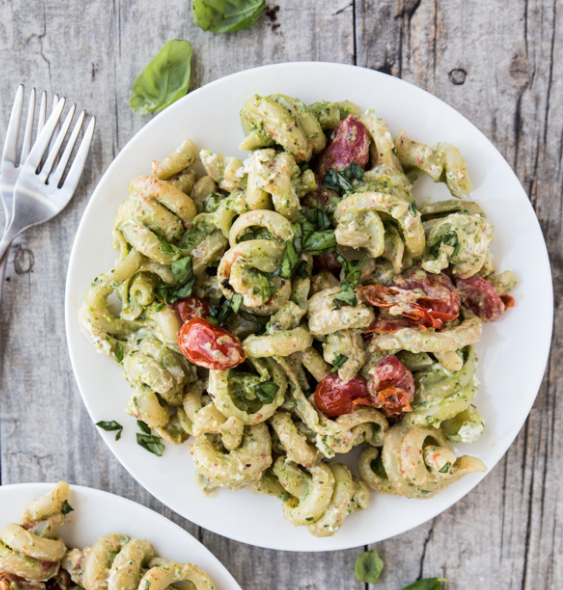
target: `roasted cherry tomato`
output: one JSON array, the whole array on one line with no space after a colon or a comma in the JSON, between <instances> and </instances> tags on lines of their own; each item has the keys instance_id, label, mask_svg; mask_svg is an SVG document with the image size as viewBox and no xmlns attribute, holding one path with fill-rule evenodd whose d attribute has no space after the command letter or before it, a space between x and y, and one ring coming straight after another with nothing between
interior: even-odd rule
<instances>
[{"instance_id":1,"label":"roasted cherry tomato","mask_svg":"<svg viewBox=\"0 0 563 590\"><path fill-rule=\"evenodd\" d=\"M313 265L314 271L318 272L322 271L326 271L330 272L334 274L340 273L342 268L342 264L338 260L338 254L333 252L329 253L326 253L313 256Z\"/></svg>"},{"instance_id":2,"label":"roasted cherry tomato","mask_svg":"<svg viewBox=\"0 0 563 590\"><path fill-rule=\"evenodd\" d=\"M361 289L362 296L372 305L385 309L393 309L393 315L400 315L415 321L423 329L441 329L445 322L458 318L460 306L460 297L449 277L443 273L437 274L426 273L423 269L415 267L402 275L397 276L394 283L388 286L384 286L376 284L366 286Z\"/></svg>"},{"instance_id":3,"label":"roasted cherry tomato","mask_svg":"<svg viewBox=\"0 0 563 590\"><path fill-rule=\"evenodd\" d=\"M514 300L511 296L507 295L500 297L494 286L485 279L477 275L475 275L469 278L457 280L456 285L459 293L464 304L483 321L488 322L492 322L498 320L503 314L506 308L514 306Z\"/></svg>"},{"instance_id":4,"label":"roasted cherry tomato","mask_svg":"<svg viewBox=\"0 0 563 590\"><path fill-rule=\"evenodd\" d=\"M397 417L412 410L410 403L414 397L415 389L414 380L412 374L400 361L396 356L391 355L379 360L369 371L368 391L371 397L371 402L374 407L382 409L387 416Z\"/></svg>"},{"instance_id":5,"label":"roasted cherry tomato","mask_svg":"<svg viewBox=\"0 0 563 590\"><path fill-rule=\"evenodd\" d=\"M172 304L173 307L181 321L184 323L196 317L207 318L210 316L210 305L204 300L195 296L191 296L186 298L180 299Z\"/></svg>"},{"instance_id":6,"label":"roasted cherry tomato","mask_svg":"<svg viewBox=\"0 0 563 590\"><path fill-rule=\"evenodd\" d=\"M319 382L315 390L314 398L317 408L329 417L337 417L341 415L351 413L358 404L363 404L370 405L370 398L366 381L360 374L348 381L341 380L336 372L328 375Z\"/></svg>"},{"instance_id":7,"label":"roasted cherry tomato","mask_svg":"<svg viewBox=\"0 0 563 590\"><path fill-rule=\"evenodd\" d=\"M194 364L208 369L223 370L235 367L245 360L246 355L238 338L226 330L202 318L196 317L183 324L178 334L178 344L183 354Z\"/></svg>"}]
</instances>

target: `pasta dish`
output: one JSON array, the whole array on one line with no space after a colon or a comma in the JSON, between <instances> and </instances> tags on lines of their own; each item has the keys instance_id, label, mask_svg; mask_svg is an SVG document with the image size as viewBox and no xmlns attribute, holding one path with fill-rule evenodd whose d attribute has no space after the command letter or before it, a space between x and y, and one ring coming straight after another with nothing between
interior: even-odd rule
<instances>
[{"instance_id":1,"label":"pasta dish","mask_svg":"<svg viewBox=\"0 0 563 590\"><path fill-rule=\"evenodd\" d=\"M21 524L8 524L0 534L0 590L129 590L165 590L174 584L181 583L191 590L215 590L215 586L207 574L195 565L172 562L156 556L154 549L148 541L132 538L123 534L112 533L102 536L90 547L82 549L68 547L58 534L59 529L64 525L68 514L74 510L69 502L69 485L65 482L59 482L54 489L38 499L30 501L21 515Z\"/></svg>"},{"instance_id":2,"label":"pasta dish","mask_svg":"<svg viewBox=\"0 0 563 590\"><path fill-rule=\"evenodd\" d=\"M473 402L477 391L475 343L480 340L484 323L498 320L515 303L509 292L517 282L511 271L496 273L490 247L495 233L480 205L467 199L472 188L463 155L455 146L443 142L431 148L400 131L394 139L384 120L348 101L307 104L284 95L250 97L240 112L244 138L239 148L250 152L244 161L196 146L189 138L162 162L153 162L151 173L133 180L114 222L113 241L120 253L114 268L93 279L80 312L81 328L98 350L120 362L133 391L125 411L146 425L152 436L181 445L192 435L191 452L203 490L248 488L280 498L285 518L319 536L334 535L348 514L368 507L370 491L426 499L467 474L486 470L480 458L455 455L452 443L473 443L483 432L484 422ZM413 185L421 174L446 184L453 199L418 204L412 196ZM357 446L360 450L352 470L339 459Z\"/></svg>"}]
</instances>

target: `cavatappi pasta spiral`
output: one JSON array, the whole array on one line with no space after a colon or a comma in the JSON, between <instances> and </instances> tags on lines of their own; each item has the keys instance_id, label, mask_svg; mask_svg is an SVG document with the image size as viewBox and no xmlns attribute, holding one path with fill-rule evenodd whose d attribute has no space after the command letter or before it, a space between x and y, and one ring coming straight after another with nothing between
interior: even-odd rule
<instances>
[{"instance_id":1,"label":"cavatappi pasta spiral","mask_svg":"<svg viewBox=\"0 0 563 590\"><path fill-rule=\"evenodd\" d=\"M279 94L250 97L240 112L247 158L224 156L188 140L161 162L153 162L151 174L132 180L127 198L119 207L114 226L114 247L121 249L114 268L94 279L80 312L82 329L98 350L121 363L133 391L126 411L149 427L152 435L180 445L192 434L191 452L203 490L246 487L282 499L284 517L320 536L334 534L346 516L369 505L368 489L411 497L427 497L466 474L485 469L479 458L456 457L450 443L473 443L484 430L484 421L474 404L478 386L476 345L487 322L498 320L515 301L507 294L517 282L511 272L496 274L490 247L495 233L480 204L463 199L472 192L467 165L459 149L445 142L430 148L400 131L394 139L389 126L371 109L365 112L349 101L306 104L295 98ZM418 204L412 195L416 179L422 173L447 186L454 199ZM359 447L358 475L334 459ZM415 450L424 457L421 465L412 465ZM122 303L118 313L110 301L115 295Z\"/></svg>"},{"instance_id":2,"label":"cavatappi pasta spiral","mask_svg":"<svg viewBox=\"0 0 563 590\"><path fill-rule=\"evenodd\" d=\"M8 524L1 533L0 554L0 581L7 578L12 587L31 588L35 590L45 590L46 585L33 583L54 581L64 575L68 578L60 587L94 590L154 590L164 590L177 583L188 583L193 590L214 590L215 586L207 574L196 565L170 562L157 556L150 542L115 533L104 535L90 547L84 549L68 548L57 535L59 528L64 525L66 516L73 509L69 503L69 484L60 481L55 488L40 498L29 503L21 517L22 525Z\"/></svg>"}]
</instances>

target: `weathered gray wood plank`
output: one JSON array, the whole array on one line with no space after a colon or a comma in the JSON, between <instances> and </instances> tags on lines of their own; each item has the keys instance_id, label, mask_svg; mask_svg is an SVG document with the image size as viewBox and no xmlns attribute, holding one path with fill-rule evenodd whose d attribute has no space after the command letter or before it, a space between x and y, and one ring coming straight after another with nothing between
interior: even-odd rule
<instances>
[{"instance_id":1,"label":"weathered gray wood plank","mask_svg":"<svg viewBox=\"0 0 563 590\"><path fill-rule=\"evenodd\" d=\"M353 560L359 550L316 555L279 553L248 547L199 529L172 514L138 486L114 459L96 433L78 395L65 346L63 307L64 281L72 239L89 194L115 155L146 120L128 110L128 94L135 76L168 38L189 38L195 47L192 88L224 75L250 67L279 61L318 60L354 63L398 75L433 92L463 113L490 137L517 172L536 209L550 249L555 284L556 320L553 352L546 379L524 430L503 460L478 488L446 513L415 530L377 545L387 567L378 588L396 590L420 576L444 575L452 580L452 588L556 589L563 586L562 541L562 410L556 399L563 386L561 366L563 258L561 229L563 36L560 4L546 0L497 1L484 7L479 1L382 0L279 2L280 10L266 15L250 30L218 36L199 31L190 20L186 0L157 3L146 0L73 2L57 0L0 2L0 61L4 78L0 88L0 134L3 138L16 84L22 82L63 94L99 117L96 140L83 183L68 209L55 220L20 237L11 254L0 315L0 465L2 482L66 479L115 492L152 507L185 526L215 552L245 588L360 588L353 576Z\"/></svg>"}]
</instances>

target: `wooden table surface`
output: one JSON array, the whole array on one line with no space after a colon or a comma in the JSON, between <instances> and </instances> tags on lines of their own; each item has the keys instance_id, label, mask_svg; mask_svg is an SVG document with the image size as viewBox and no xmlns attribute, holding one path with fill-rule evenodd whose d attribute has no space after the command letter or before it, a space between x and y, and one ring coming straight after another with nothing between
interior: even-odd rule
<instances>
[{"instance_id":1,"label":"wooden table surface","mask_svg":"<svg viewBox=\"0 0 563 590\"><path fill-rule=\"evenodd\" d=\"M89 196L115 155L149 119L131 112L127 101L134 78L168 39L188 38L194 46L192 89L233 72L275 62L309 60L354 64L393 74L432 92L465 115L491 139L518 175L538 215L549 249L554 280L556 317L553 348L545 379L527 422L503 460L481 484L456 505L424 526L376 545L387 567L377 588L396 590L421 577L442 576L451 579L451 589L563 589L563 404L556 399L563 386L563 357L559 347L563 331L562 312L561 158L563 138L563 3L552 0L278 0L279 7L271 3L253 29L218 36L201 31L191 22L188 0L1 0L0 7L0 138L3 138L16 86L21 83L61 94L96 116L98 123L91 157L78 191L69 207L51 223L32 229L16 240L10 255L0 313L0 483L65 480L114 492L153 508L182 525L214 552L245 588L351 589L365 586L353 577L354 560L362 549L318 554L295 554L258 549L211 534L172 514L134 481L109 452L86 413L73 376L65 340L63 302L65 279L73 237Z\"/></svg>"}]
</instances>

